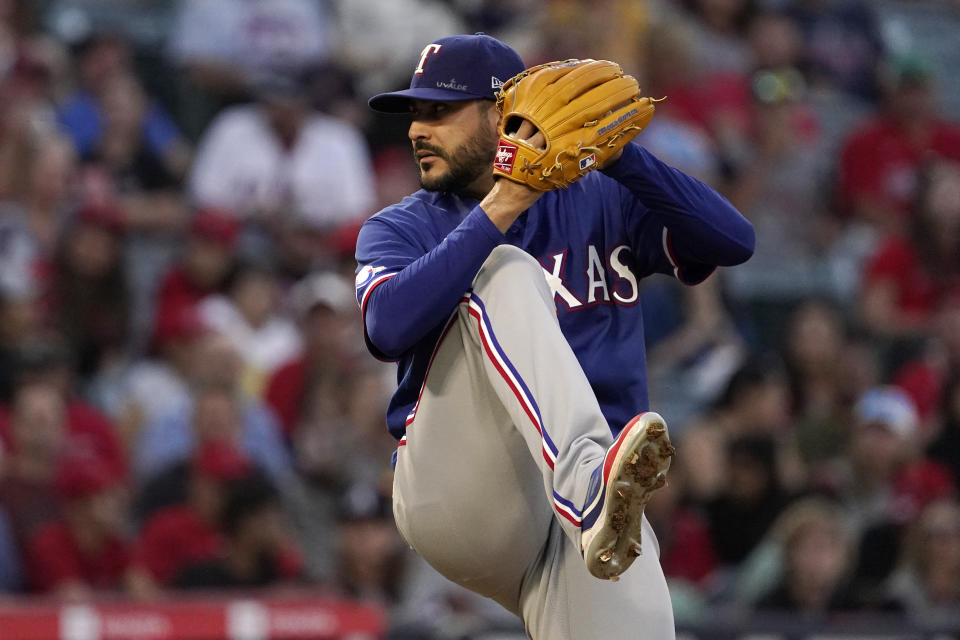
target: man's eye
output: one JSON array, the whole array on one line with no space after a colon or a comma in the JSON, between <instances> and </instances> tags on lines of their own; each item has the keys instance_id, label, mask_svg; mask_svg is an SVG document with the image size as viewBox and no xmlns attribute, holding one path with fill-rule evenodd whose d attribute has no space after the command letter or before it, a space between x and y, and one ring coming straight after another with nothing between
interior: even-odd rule
<instances>
[{"instance_id":1,"label":"man's eye","mask_svg":"<svg viewBox=\"0 0 960 640\"><path fill-rule=\"evenodd\" d=\"M436 103L427 108L427 117L436 118L441 117L446 114L448 110L448 106L444 104L440 103Z\"/></svg>"},{"instance_id":2,"label":"man's eye","mask_svg":"<svg viewBox=\"0 0 960 640\"><path fill-rule=\"evenodd\" d=\"M415 119L436 119L444 117L450 110L450 105L443 103L431 103L418 106L410 106L410 115Z\"/></svg>"}]
</instances>

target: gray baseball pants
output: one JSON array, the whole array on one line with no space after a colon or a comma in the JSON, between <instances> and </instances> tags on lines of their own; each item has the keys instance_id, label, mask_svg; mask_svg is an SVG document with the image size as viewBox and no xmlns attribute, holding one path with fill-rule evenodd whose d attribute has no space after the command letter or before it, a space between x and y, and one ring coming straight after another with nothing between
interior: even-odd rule
<instances>
[{"instance_id":1,"label":"gray baseball pants","mask_svg":"<svg viewBox=\"0 0 960 640\"><path fill-rule=\"evenodd\" d=\"M493 250L459 305L437 347L418 402L407 421L407 433L398 450L394 481L394 511L398 529L413 549L451 581L493 599L520 617L533 640L671 639L675 636L670 598L659 561L659 548L650 524L644 520L644 551L617 583L590 576L581 556L579 518L591 472L600 462L613 438L583 371L560 330L552 295L537 261L519 248L504 245Z\"/></svg>"}]
</instances>

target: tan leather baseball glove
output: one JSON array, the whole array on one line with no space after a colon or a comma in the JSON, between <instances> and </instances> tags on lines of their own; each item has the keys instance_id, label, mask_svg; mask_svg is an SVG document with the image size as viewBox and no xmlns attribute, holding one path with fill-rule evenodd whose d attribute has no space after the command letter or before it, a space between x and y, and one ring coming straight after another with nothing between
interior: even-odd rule
<instances>
[{"instance_id":1,"label":"tan leather baseball glove","mask_svg":"<svg viewBox=\"0 0 960 640\"><path fill-rule=\"evenodd\" d=\"M492 171L496 175L544 191L567 187L587 172L603 167L607 160L631 140L648 124L654 113L654 100L641 96L637 81L624 73L618 64L606 60L573 59L547 63L527 69L505 83L498 95L497 106L502 116L499 128L500 140ZM543 135L545 146L537 149L515 135L525 119Z\"/></svg>"}]
</instances>

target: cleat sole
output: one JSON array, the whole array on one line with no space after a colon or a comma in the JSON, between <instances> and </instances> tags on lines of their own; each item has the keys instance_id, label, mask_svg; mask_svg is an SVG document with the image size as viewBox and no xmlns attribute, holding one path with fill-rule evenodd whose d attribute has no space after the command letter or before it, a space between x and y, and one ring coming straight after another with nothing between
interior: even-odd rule
<instances>
[{"instance_id":1,"label":"cleat sole","mask_svg":"<svg viewBox=\"0 0 960 640\"><path fill-rule=\"evenodd\" d=\"M636 433L628 435L629 440L623 442L611 469L607 482L605 500L601 513L590 531L583 533L584 557L589 573L600 579L614 580L630 566L634 559L641 555L641 538L644 509L655 491L667 484L665 475L676 452L670 441L663 419L657 413L645 413L633 419L624 429L635 429Z\"/></svg>"}]
</instances>

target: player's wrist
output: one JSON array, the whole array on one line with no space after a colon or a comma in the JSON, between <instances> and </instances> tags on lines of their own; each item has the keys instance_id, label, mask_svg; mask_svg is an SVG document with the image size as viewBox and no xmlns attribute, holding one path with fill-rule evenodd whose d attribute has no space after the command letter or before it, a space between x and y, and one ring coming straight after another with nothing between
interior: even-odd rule
<instances>
[{"instance_id":1,"label":"player's wrist","mask_svg":"<svg viewBox=\"0 0 960 640\"><path fill-rule=\"evenodd\" d=\"M610 157L604 164L601 168L603 170L608 169L614 166L621 158L623 154L623 148L621 148L612 155Z\"/></svg>"},{"instance_id":2,"label":"player's wrist","mask_svg":"<svg viewBox=\"0 0 960 640\"><path fill-rule=\"evenodd\" d=\"M497 179L492 189L481 202L479 206L501 232L505 233L521 214L529 208L543 194L527 186L504 179Z\"/></svg>"}]
</instances>

